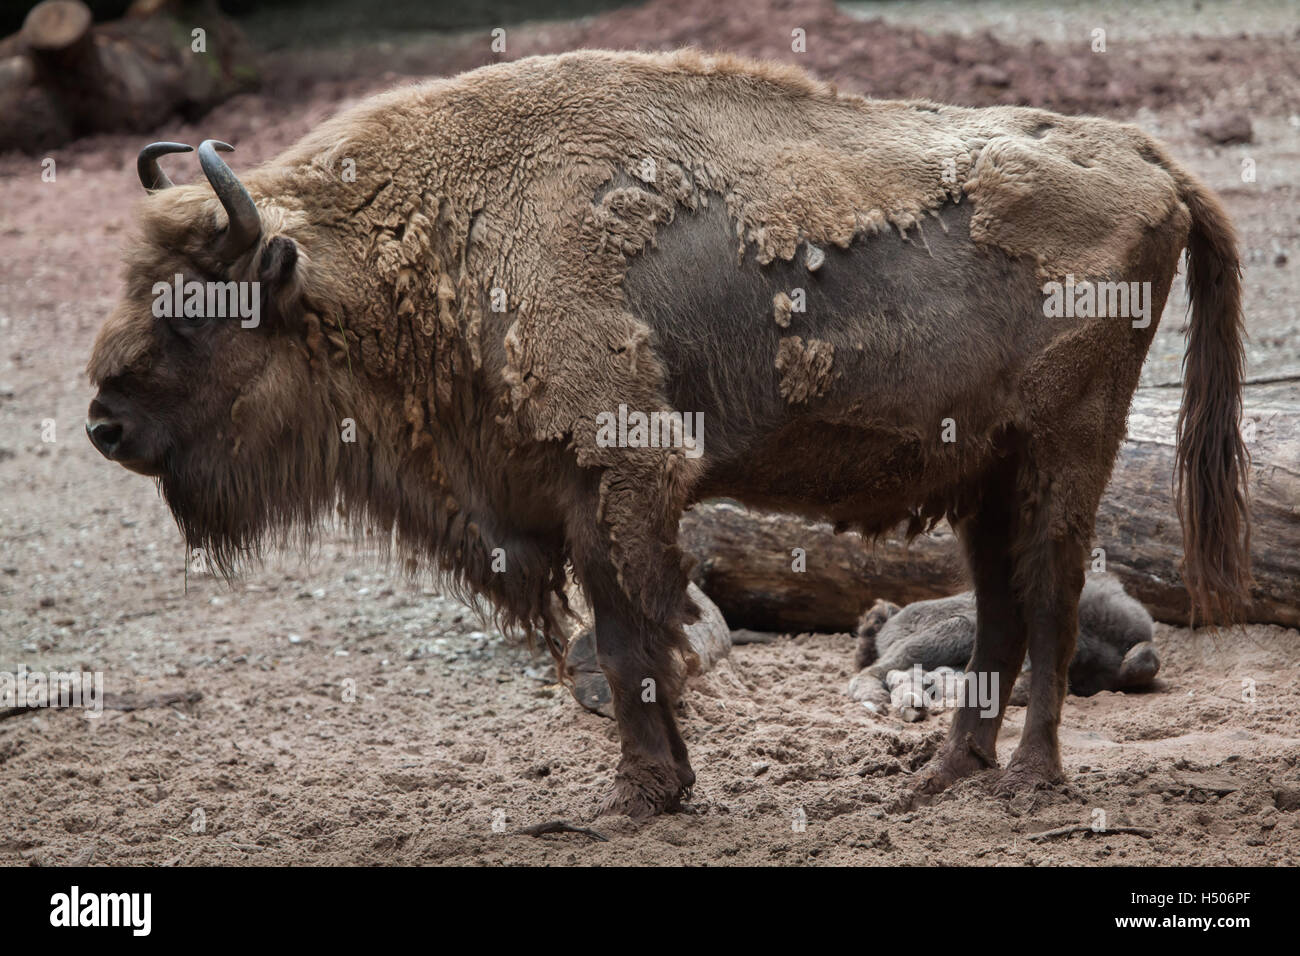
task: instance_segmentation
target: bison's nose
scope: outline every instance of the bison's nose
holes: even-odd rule
[[[107,458],[112,459],[121,442],[123,430],[121,425],[115,422],[88,422],[86,424],[86,429],[88,436],[97,449]]]
[[[88,436],[92,443],[106,458],[113,459],[121,445],[124,432],[123,427],[97,399],[91,403],[85,427]]]

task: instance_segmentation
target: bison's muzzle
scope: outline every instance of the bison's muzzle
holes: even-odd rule
[[[85,429],[89,440],[104,457],[140,474],[155,477],[161,474],[160,456],[150,454],[139,439],[138,430],[130,429],[125,421],[116,415],[97,397],[89,406]]]

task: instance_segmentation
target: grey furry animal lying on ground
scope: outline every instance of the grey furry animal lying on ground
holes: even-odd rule
[[[913,603],[903,608],[880,600],[859,619],[855,662],[860,671],[849,684],[849,695],[881,712],[891,709],[906,720],[920,720],[925,714],[925,686],[950,685],[957,671],[966,667],[974,647],[976,628],[976,604],[973,590],[950,597]],[[1079,632],[1069,670],[1069,691],[1082,697],[1104,690],[1132,690],[1150,686],[1161,665],[1152,639],[1153,621],[1147,611],[1110,576],[1098,574],[1087,577],[1079,602]],[[1009,702],[1020,707],[1027,704],[1030,662],[1027,656]],[[921,677],[923,686],[918,687],[914,675]]]

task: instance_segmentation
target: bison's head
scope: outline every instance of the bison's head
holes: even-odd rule
[[[156,478],[188,541],[208,549],[217,565],[227,566],[273,525],[291,526],[330,497],[323,471],[337,451],[320,436],[328,412],[310,399],[314,383],[301,302],[306,254],[291,235],[295,212],[265,198],[260,207],[216,152],[229,146],[209,140],[200,145],[199,158],[210,185],[174,186],[158,166],[159,154],[191,150],[182,144],[157,143],[142,151],[138,164],[141,180],[151,194],[143,206],[140,236],[128,257],[125,295],[100,332],[86,371],[99,392],[89,406],[85,431],[102,455],[136,472]]]

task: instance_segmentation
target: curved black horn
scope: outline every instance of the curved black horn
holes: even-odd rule
[[[222,260],[229,262],[240,256],[256,242],[261,232],[260,216],[251,197],[243,185],[223,160],[217,154],[217,149],[226,152],[233,151],[233,147],[226,143],[214,140],[206,140],[197,148],[201,166],[214,191],[228,214],[229,224],[217,253]]]
[[[149,192],[169,188],[174,185],[169,178],[159,167],[158,157],[166,154],[192,151],[193,147],[186,144],[171,142],[155,142],[142,149],[137,158],[137,171],[142,184]]]

